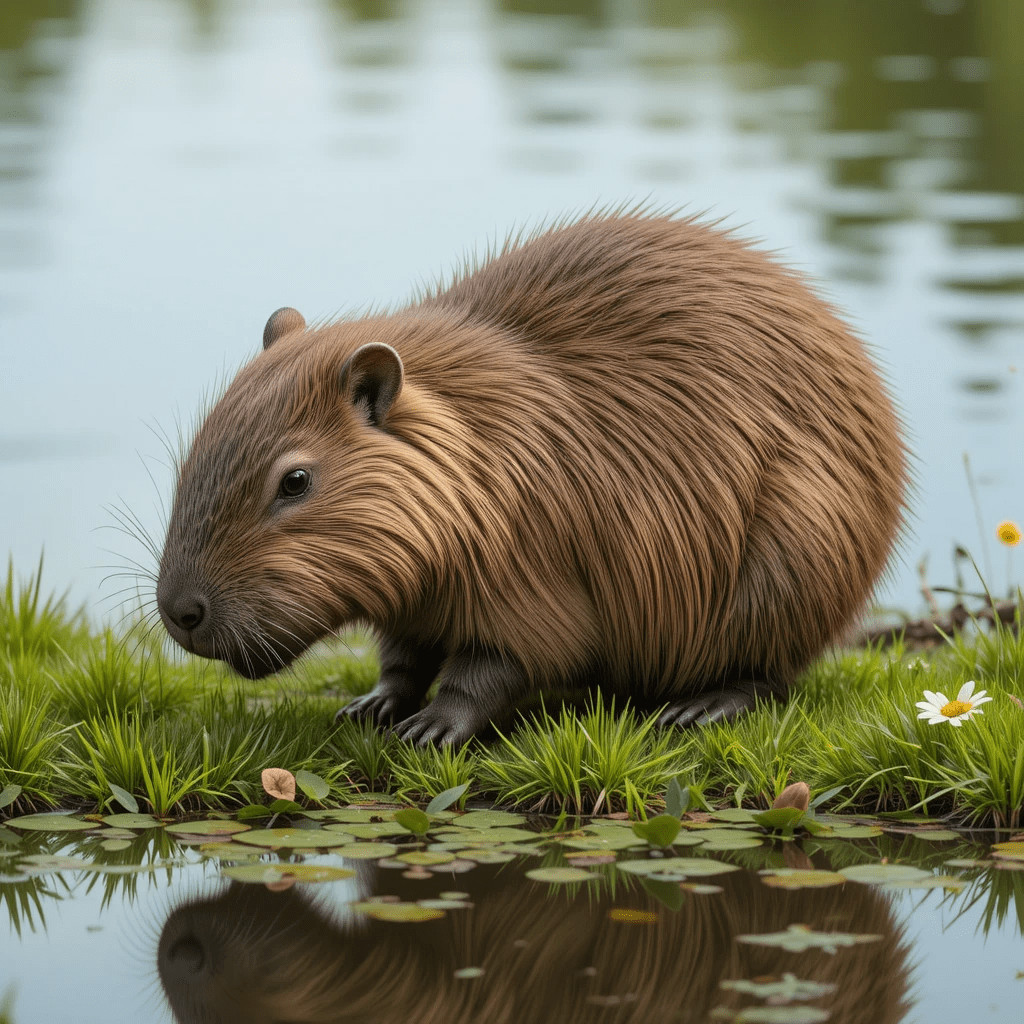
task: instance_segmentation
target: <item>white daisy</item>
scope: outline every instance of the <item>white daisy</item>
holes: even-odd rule
[[[963,684],[955,700],[950,700],[940,692],[924,691],[925,701],[916,702],[916,707],[922,709],[918,715],[918,719],[926,719],[932,725],[947,721],[954,726],[959,727],[963,721],[975,714],[983,714],[978,705],[992,700],[983,690],[973,694],[975,682],[971,680]]]

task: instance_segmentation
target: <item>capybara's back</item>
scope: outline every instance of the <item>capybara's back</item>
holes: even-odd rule
[[[400,312],[308,330],[295,311],[274,314],[264,335],[268,350],[243,370],[198,436],[179,483],[165,563],[192,474],[188,465],[234,430],[266,420],[268,381],[277,381],[275,415],[301,424],[328,414],[306,395],[333,381],[347,412],[321,434],[351,470],[344,484],[320,473],[331,510],[308,520],[320,561],[320,591],[309,614],[334,628],[342,607],[370,619],[382,636],[382,679],[376,690],[348,707],[352,714],[400,720],[399,733],[418,740],[458,740],[510,715],[529,695],[595,682],[646,707],[666,705],[663,722],[681,724],[732,716],[761,696],[781,696],[804,666],[840,635],[866,600],[894,545],[904,496],[906,461],[892,404],[860,341],[797,276],[737,239],[696,221],[626,212],[583,219],[507,245],[478,268]],[[386,585],[354,570],[352,545],[367,545]],[[371,477],[377,500],[351,501]],[[432,704],[417,710],[435,676],[440,684]]]

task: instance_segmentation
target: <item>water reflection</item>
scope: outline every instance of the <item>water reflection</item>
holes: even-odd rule
[[[882,1024],[901,1020],[907,1009],[907,948],[886,895],[867,885],[786,892],[766,889],[755,875],[741,872],[713,877],[724,892],[689,896],[671,911],[623,876],[571,892],[528,881],[509,866],[479,866],[468,874],[432,876],[432,882],[405,879],[397,870],[364,877],[367,888],[413,902],[452,888],[469,891],[473,906],[425,923],[399,924],[341,915],[295,888],[280,892],[235,883],[218,896],[194,899],[173,910],[163,928],[158,953],[160,979],[178,1022],[264,1022],[466,1022],[633,1022],[706,1021],[716,1006],[735,1011],[750,999],[720,987],[720,982],[793,972],[801,979],[835,986],[835,991],[808,1004],[824,1008],[836,1024]],[[779,932],[794,923],[817,931],[867,933],[881,937],[831,954],[817,949],[798,954],[736,942],[738,934]],[[655,921],[619,921],[609,917],[611,908],[656,914]],[[479,977],[459,977],[457,971],[478,967]]]

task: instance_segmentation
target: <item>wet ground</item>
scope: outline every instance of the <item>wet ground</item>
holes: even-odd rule
[[[393,807],[361,807],[297,815],[289,822],[157,823],[145,815],[72,822],[80,831],[55,831],[69,820],[17,818],[0,832],[0,895],[10,923],[0,942],[0,995],[7,991],[7,1022],[357,1022],[667,1022],[676,1021],[817,1022],[1013,1022],[1024,999],[1024,843],[999,833],[956,834],[938,823],[817,817],[815,834],[769,835],[743,811],[687,818],[670,848],[656,848],[618,820],[566,821],[556,834],[549,820],[485,811],[434,814],[422,839],[394,820]]]

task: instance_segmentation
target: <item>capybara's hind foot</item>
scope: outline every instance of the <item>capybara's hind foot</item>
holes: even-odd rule
[[[774,695],[772,688],[763,681],[752,680],[735,682],[715,689],[710,689],[691,697],[678,700],[666,706],[659,716],[657,725],[661,727],[679,727],[700,726],[721,721],[729,721],[754,708],[758,700],[770,700]]]

